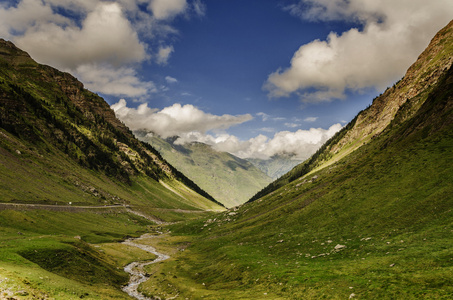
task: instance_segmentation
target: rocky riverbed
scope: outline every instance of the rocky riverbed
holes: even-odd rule
[[[152,261],[141,261],[133,262],[125,266],[124,269],[126,272],[130,274],[130,279],[128,285],[123,287],[123,291],[127,293],[131,296],[137,299],[144,300],[153,300],[145,296],[138,291],[139,285],[144,282],[149,278],[144,270],[145,266],[163,261],[171,257],[167,255],[159,252],[153,247],[145,244],[140,244],[140,240],[152,237],[153,236],[149,234],[145,234],[140,237],[128,239],[123,242],[123,244],[139,248],[145,251],[155,254],[158,257]]]

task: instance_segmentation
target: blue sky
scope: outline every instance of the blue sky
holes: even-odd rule
[[[453,15],[453,2],[449,0],[346,0],[125,0],[113,1],[91,0],[26,0],[0,1],[0,36],[11,41],[32,55],[35,60],[72,73],[90,89],[102,95],[124,122],[132,129],[145,128],[162,136],[179,135],[179,142],[201,141],[242,157],[267,157],[288,151],[300,159],[306,158],[331,136],[371,103],[372,99],[400,78],[428,44],[435,33],[448,23]]]

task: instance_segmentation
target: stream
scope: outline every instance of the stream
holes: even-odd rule
[[[131,238],[124,241],[123,244],[139,248],[145,251],[155,254],[158,257],[152,261],[141,261],[133,262],[129,264],[124,267],[124,271],[130,274],[130,279],[128,285],[124,286],[122,290],[131,296],[137,299],[142,300],[152,300],[152,298],[146,297],[138,291],[138,286],[149,278],[144,270],[144,267],[151,264],[157,263],[170,258],[168,255],[158,252],[155,248],[151,246],[138,243],[136,242],[142,239],[154,236],[149,234],[145,234],[138,238]]]

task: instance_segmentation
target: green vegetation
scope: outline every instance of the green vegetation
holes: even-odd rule
[[[328,141],[309,159],[263,189],[252,197],[250,201],[256,200],[295,180],[304,175],[329,166],[333,164],[375,138],[380,135],[387,126],[396,126],[414,115],[425,101],[442,74],[446,73],[450,65],[453,54],[453,33],[451,23],[437,33],[426,50],[421,54],[419,58],[408,70],[405,77],[372,101],[372,104],[362,111],[348,124],[339,132]]]
[[[443,62],[448,53],[436,46],[440,54],[433,59],[419,62],[412,68],[434,71],[426,61],[434,62],[442,77],[418,76],[415,81],[433,81],[400,106],[392,121],[379,132],[375,120],[388,106],[381,106],[385,99],[380,97],[366,110],[335,136],[314,155],[252,201],[228,211],[212,212],[223,209],[192,182],[163,160],[153,148],[134,139],[130,131],[118,121],[102,99],[86,90],[72,76],[38,64],[10,43],[0,41],[0,153],[0,299],[128,299],[120,287],[129,281],[123,267],[132,261],[156,259],[154,255],[118,242],[148,232],[167,232],[142,241],[170,255],[170,260],[145,266],[150,279],[138,288],[149,297],[192,299],[449,299],[453,298],[453,167],[453,67],[444,68]],[[402,79],[394,90],[404,91],[415,85],[409,81],[415,73],[407,72],[411,75]],[[234,160],[224,160],[224,167],[232,171],[248,167]],[[167,224],[166,231],[145,216],[155,220],[184,221]],[[351,132],[364,131],[358,138],[351,138]],[[451,45],[446,38],[446,50],[451,51]]]
[[[118,120],[106,102],[99,96],[83,88],[82,84],[69,74],[60,72],[50,67],[37,64],[25,53],[8,42],[0,41],[0,117],[0,165],[2,184],[0,188],[0,202],[54,204],[93,205],[115,204],[141,206],[153,208],[194,210],[221,209],[218,202],[164,160],[154,148],[137,140],[126,126]]]
[[[123,271],[124,264],[134,261],[156,257],[142,250],[129,248],[118,242],[152,230],[150,219],[170,222],[198,218],[208,210],[223,210],[221,206],[191,181],[165,161],[154,148],[135,139],[129,129],[117,119],[108,105],[101,97],[84,89],[81,83],[69,74],[38,64],[11,43],[0,40],[0,299],[123,299],[127,297],[120,287],[128,282],[129,275]]]
[[[154,255],[144,254],[139,250],[124,249],[127,246],[116,243],[128,236],[137,236],[150,230],[152,222],[140,217],[130,214],[120,213],[88,213],[51,212],[44,210],[18,211],[5,210],[0,212],[0,297],[7,296],[13,297],[25,296],[18,299],[34,299],[51,296],[61,299],[78,299],[82,298],[97,299],[115,298],[124,300],[124,294],[119,288],[128,281],[128,275],[121,269],[125,264],[140,259],[153,259]],[[122,255],[117,255],[120,250]]]
[[[182,145],[173,144],[174,140],[170,138],[165,140],[159,137],[147,135],[147,132],[137,131],[133,133],[141,140],[149,143],[160,152],[162,153],[163,157],[189,177],[193,179],[197,184],[225,206],[230,207],[236,206],[244,203],[258,191],[269,183],[271,179],[251,163],[225,152],[221,152],[214,150],[211,146],[200,143],[193,143]]]
[[[401,115],[379,136],[329,167],[299,178],[260,199],[246,204],[237,209],[206,219],[196,220],[190,223],[171,225],[172,234],[192,245],[163,266],[155,281],[168,281],[180,297],[215,299],[235,298],[240,299],[311,299],[315,298],[342,299],[353,297],[368,299],[447,299],[453,296],[453,266],[451,236],[453,229],[453,171],[452,167],[453,153],[453,73],[452,67],[427,97],[420,109],[412,117],[401,122]],[[400,113],[405,114],[404,106]]]

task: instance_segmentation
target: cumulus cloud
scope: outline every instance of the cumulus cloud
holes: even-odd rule
[[[147,104],[143,104],[136,108],[129,108],[125,100],[121,99],[118,103],[111,106],[118,118],[122,120],[131,130],[147,130],[164,138],[174,136],[180,137],[174,143],[181,144],[193,142],[201,142],[213,146],[215,150],[228,152],[242,158],[253,158],[268,159],[274,155],[283,154],[290,155],[295,159],[304,160],[314,153],[320,146],[342,128],[342,124],[334,124],[329,129],[313,128],[306,130],[298,130],[294,132],[286,131],[277,132],[272,139],[261,134],[253,138],[244,141],[233,135],[216,131],[223,131],[233,126],[252,120],[252,116],[248,114],[235,116],[229,115],[218,116],[207,113],[191,105],[174,104],[161,110],[149,108]]]
[[[127,107],[127,101],[122,98],[119,102],[111,106],[118,118],[122,120],[132,130],[146,129],[153,132],[165,138],[172,136],[182,136],[196,132],[203,134],[209,131],[216,130],[225,130],[235,125],[243,123],[254,118],[248,114],[234,116],[226,114],[221,116],[206,113],[192,105],[188,105],[174,104],[161,110],[149,108],[146,103],[141,105],[137,109]]]
[[[52,62],[55,67],[74,69],[79,65],[89,63],[108,63],[115,66],[143,61],[146,56],[145,47],[139,40],[137,34],[132,27],[130,23],[121,11],[121,7],[115,3],[101,3],[91,12],[86,17],[83,21],[80,28],[77,26],[59,26],[52,22],[45,23],[38,26],[34,26],[28,27],[24,35],[14,38],[19,47],[25,46],[37,60],[47,62]]]
[[[168,19],[173,17],[185,11],[187,4],[186,0],[151,0],[149,4],[149,9],[152,11],[155,18],[160,20],[164,19]]]
[[[17,7],[9,7],[4,3],[0,3],[0,36],[9,39],[13,37],[12,31],[22,33],[32,26],[42,26],[48,23],[54,23],[62,26],[70,24],[70,20],[62,16],[53,14],[53,10],[49,4],[42,3],[41,1],[27,0],[23,0],[17,4]]]
[[[331,32],[324,41],[317,40],[301,46],[292,57],[289,68],[271,73],[264,87],[269,93],[269,97],[285,97],[297,93],[303,101],[313,102],[344,98],[346,90],[357,91],[369,87],[381,90],[403,76],[405,71],[427,45],[436,32],[450,21],[453,13],[453,2],[449,0],[437,0],[428,2],[424,0],[309,0],[300,0],[298,4],[291,5],[285,8],[292,14],[311,21],[334,21],[341,20],[354,21],[361,25],[361,29],[353,28],[340,34]]]
[[[114,68],[110,65],[88,64],[78,66],[75,70],[75,73],[79,75],[87,88],[101,93],[119,96],[139,97],[143,95],[156,92],[157,90],[155,86],[152,82],[146,82],[139,80],[135,69],[126,67]]]
[[[18,2],[16,6],[0,6],[0,34],[12,40],[16,45],[30,53],[31,56],[39,62],[51,65],[65,71],[75,74],[86,86],[95,91],[107,94],[135,97],[144,95],[152,91],[153,83],[140,80],[136,72],[132,70],[132,65],[142,62],[147,59],[146,46],[141,42],[135,29],[124,13],[123,8],[119,3],[95,1],[75,0],[56,1],[52,0],[44,1],[23,0]],[[68,19],[56,12],[58,8],[63,8],[79,15],[80,23]]]
[[[338,131],[342,128],[342,124],[333,124],[329,129],[316,128],[312,128],[308,130],[298,130],[294,132],[286,131],[277,132],[271,139],[261,134],[255,137],[245,141],[240,140],[235,136],[227,134],[209,135],[211,134],[202,134],[198,132],[192,132],[185,134],[179,138],[176,142],[182,144],[195,141],[205,143],[211,145],[214,149],[231,153],[242,158],[251,158],[268,159],[275,155],[290,155],[293,159],[304,160],[308,158],[323,144]]]
[[[0,36],[10,40],[29,53],[37,61],[74,74],[88,87],[96,92],[127,97],[142,97],[153,92],[155,88],[153,83],[142,79],[132,70],[145,61],[152,61],[158,64],[166,64],[174,50],[171,45],[163,46],[168,36],[178,32],[169,23],[177,14],[189,14],[203,15],[205,6],[199,1],[195,1],[190,5],[184,0],[120,0],[114,1],[92,0],[19,0],[0,3]],[[140,38],[147,37],[147,44]]]

